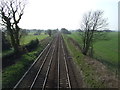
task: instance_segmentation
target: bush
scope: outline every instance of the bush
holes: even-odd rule
[[[4,89],[13,88],[13,85],[14,87],[17,82],[25,72],[34,60],[36,57],[35,57],[33,52],[31,53],[30,53],[23,55],[17,63],[5,69],[3,72],[2,78],[3,82],[2,84]]]
[[[16,54],[15,52],[11,50],[10,53],[7,54],[2,56],[2,67],[4,68],[11,65],[15,63],[15,59],[22,57],[21,56],[20,52],[19,54]]]
[[[3,50],[8,50],[12,47],[11,46],[10,42],[6,39],[5,34],[6,33],[2,32],[2,50],[5,51]]]
[[[16,61],[15,62],[16,59],[21,57],[22,54],[23,56],[23,52],[19,53],[16,53],[12,51],[10,53],[3,56],[2,57],[2,67],[4,68],[11,65],[15,63]],[[39,41],[40,40],[37,39],[33,40],[24,47],[28,50],[27,51],[31,52],[29,51],[31,51],[37,47],[39,43]]]
[[[39,44],[39,40],[37,39],[33,40],[31,40],[31,42],[26,45],[25,44],[25,48],[29,51],[31,51],[36,48]]]

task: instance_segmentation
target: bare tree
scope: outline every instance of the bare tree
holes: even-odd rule
[[[24,13],[24,9],[26,4],[25,1],[26,0],[22,1],[24,0],[2,0],[0,3],[0,16],[2,21],[1,24],[6,27],[8,32],[10,35],[10,37],[11,43],[13,47],[15,52],[19,52],[21,50],[20,47],[21,49],[20,42],[20,37],[19,33],[21,29],[20,29],[19,25],[18,25]]]
[[[85,55],[87,55],[88,52],[90,48],[93,49],[93,42],[98,40],[100,38],[104,36],[102,32],[98,31],[104,29],[105,29],[108,24],[106,19],[104,18],[103,17],[103,11],[98,10],[93,12],[91,11],[84,15],[83,20],[81,27],[81,30],[84,32],[81,32],[82,39],[83,43],[82,53]]]

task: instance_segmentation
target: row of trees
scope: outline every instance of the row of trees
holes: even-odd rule
[[[62,33],[66,34],[70,34],[72,33],[65,28],[62,28],[61,31]]]
[[[57,32],[58,34],[58,29],[54,29],[54,30],[49,29],[45,31],[45,34],[48,34],[51,38],[51,36],[56,34]]]
[[[9,32],[11,44],[14,49],[14,52],[19,52],[23,49],[22,48],[20,45],[20,39],[22,34],[21,34],[26,32],[22,31],[21,30],[21,29],[18,24],[19,24],[20,21],[24,13],[24,9],[26,4],[26,0],[2,0],[0,6],[0,12],[1,22],[2,20],[1,24],[6,27],[8,34]],[[98,33],[97,30],[105,29],[108,24],[106,19],[104,18],[103,17],[103,11],[97,10],[99,11],[89,12],[88,13],[84,15],[83,20],[81,27],[80,31],[81,30],[82,32],[81,33],[83,44],[82,51],[84,55],[88,55],[87,54],[90,48],[93,48],[93,43],[99,39],[99,37],[103,37],[104,36],[103,33]],[[63,29],[62,27],[61,32],[68,34],[72,33],[70,32],[64,28]],[[48,32],[49,36],[51,36],[53,32],[51,30],[47,30],[47,34]],[[39,33],[41,33],[40,30]],[[21,33],[20,33],[20,31],[22,32]]]

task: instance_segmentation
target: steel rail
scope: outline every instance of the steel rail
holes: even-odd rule
[[[60,49],[60,40],[59,38],[59,42],[58,46],[59,44],[58,49],[58,87],[57,85],[58,90],[59,90],[60,87],[59,86],[60,74],[60,66],[59,62],[61,61],[59,61],[60,57],[59,59],[60,51],[59,53]]]
[[[51,40],[43,50],[40,54],[32,64],[25,73],[15,86],[14,85],[13,90],[15,90],[17,87],[21,82],[31,69],[39,59],[41,59],[42,54],[44,53],[47,48],[49,48],[49,47],[52,43],[53,40]]]
[[[30,87],[30,90],[32,89],[40,73],[47,59],[48,54],[49,56],[50,50],[50,48],[46,55],[41,66],[40,67],[37,73],[35,78],[34,78],[33,82]],[[53,46],[49,47],[51,48]]]
[[[66,57],[63,45],[63,42],[61,38],[61,40],[62,48],[64,56],[65,68],[66,66],[66,71],[68,82],[69,88],[71,89],[70,76],[69,77],[68,67],[66,59],[65,55]]]
[[[55,45],[53,52],[52,51],[52,55],[50,59],[50,60],[46,74],[42,88],[42,90],[46,89],[45,88],[45,86],[47,82],[48,76],[51,66],[51,65],[53,58],[54,53],[55,51],[55,47],[56,47]]]

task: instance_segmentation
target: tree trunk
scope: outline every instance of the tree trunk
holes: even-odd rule
[[[7,28],[10,34],[11,41],[12,47],[13,45],[14,51],[15,53],[19,53],[20,51],[20,46],[17,40],[16,39],[14,34],[16,33],[10,28],[11,26],[10,22],[8,26],[7,27]],[[17,42],[16,43],[16,41],[17,41]]]
[[[83,48],[82,52],[85,56],[87,53],[86,44]]]
[[[86,45],[87,46],[83,48],[83,52],[81,52],[85,55],[87,55],[90,45],[91,44],[87,42]]]
[[[93,51],[93,45],[91,45],[89,51],[89,56],[92,57],[93,57],[94,52]]]

